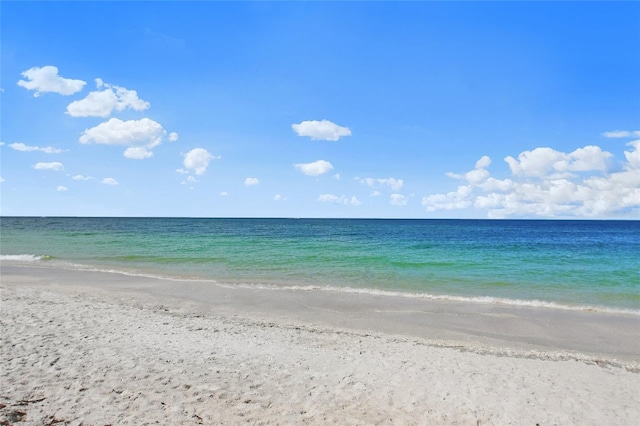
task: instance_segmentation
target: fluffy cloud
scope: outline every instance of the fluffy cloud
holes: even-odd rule
[[[312,140],[319,140],[338,141],[340,137],[351,135],[351,131],[349,128],[340,126],[330,121],[324,119],[321,121],[314,120],[310,121],[303,121],[298,124],[292,124],[292,129],[300,136],[304,136],[311,137]]]
[[[366,185],[372,188],[383,186],[388,186],[391,190],[395,191],[399,191],[403,188],[404,183],[402,179],[397,179],[392,177],[388,178],[371,178],[369,177],[365,178],[361,178],[357,177],[356,179],[361,183]],[[373,191],[378,195],[379,195],[379,191]]]
[[[132,159],[144,159],[153,156],[153,153],[144,147],[129,147],[123,153],[124,157]]]
[[[408,201],[408,198],[401,194],[395,193],[390,195],[390,203],[391,205],[402,206],[406,205]]]
[[[184,166],[187,170],[192,171],[197,175],[202,175],[205,173],[208,166],[211,160],[221,158],[221,157],[210,154],[206,149],[202,148],[194,148],[186,154],[183,163]],[[179,170],[179,172],[185,172],[180,170]]]
[[[613,130],[615,131],[603,132],[602,135],[603,137],[610,138],[621,138],[640,137],[640,130],[633,131],[617,130]]]
[[[174,142],[178,140],[179,136],[178,137],[178,133],[174,132],[171,132],[168,137],[168,138],[170,142]]]
[[[517,160],[510,156],[506,157],[505,160],[509,166],[513,174],[517,175],[535,177],[541,177],[553,169],[554,164],[566,161],[568,157],[566,153],[559,152],[547,147],[536,148],[532,151],[525,151],[520,153]]]
[[[275,201],[285,201],[288,199],[280,194],[276,194],[273,199]]]
[[[150,150],[161,144],[162,139],[166,132],[160,124],[150,119],[146,118],[139,120],[135,120],[123,121],[117,118],[113,118],[109,120],[84,131],[79,140],[83,144],[95,143],[100,144],[129,146],[130,148],[124,151],[124,157],[135,159],[142,159],[150,157],[153,155]]]
[[[90,116],[97,117],[108,117],[114,111],[122,111],[126,109],[132,109],[136,111],[143,111],[150,107],[149,103],[139,98],[136,91],[127,89],[123,87],[103,83],[101,79],[96,79],[97,87],[100,88],[105,87],[105,89],[100,91],[92,91],[83,99],[70,103],[67,107],[67,114],[76,117],[86,117]]]
[[[59,192],[64,192],[68,191],[68,188],[64,186],[59,186],[55,189]]]
[[[53,162],[47,163],[39,162],[34,165],[35,170],[48,170],[59,171],[64,170],[64,167],[62,163],[58,162]]]
[[[488,179],[490,174],[486,169],[491,163],[491,159],[487,156],[482,156],[476,163],[474,169],[464,174],[460,174],[449,172],[445,175],[454,179],[463,179],[472,184],[479,184],[484,181]]]
[[[333,166],[331,163],[324,160],[319,160],[314,162],[308,163],[304,163],[294,164],[294,167],[301,171],[303,173],[308,176],[318,176],[328,172],[332,170]]]
[[[497,179],[489,176],[484,167],[488,166],[488,161],[478,162],[475,169],[463,175],[448,174],[452,177],[466,180],[468,184],[459,186],[457,190],[449,193],[424,196],[422,203],[428,211],[474,208],[486,210],[489,218],[522,217],[613,217],[640,207],[640,139],[627,143],[630,149],[624,151],[625,160],[612,172],[608,172],[614,155],[596,146],[586,146],[569,153],[560,152],[549,148],[539,148],[521,153],[518,158],[506,157],[505,161],[511,169],[512,177],[507,179]],[[486,173],[480,181],[469,173],[482,169]]]
[[[567,172],[604,171],[607,166],[607,161],[612,157],[611,153],[602,150],[597,146],[587,146],[576,150],[569,154],[557,151],[547,147],[537,148],[532,151],[525,151],[520,154],[517,160],[510,156],[504,158],[514,175],[530,177],[541,177],[546,175],[550,172]]]
[[[456,191],[445,194],[436,194],[423,197],[422,201],[422,205],[425,206],[427,211],[448,210],[468,208],[472,205],[472,201],[468,199],[474,189],[469,185],[458,186]]]
[[[335,204],[339,204],[357,206],[362,204],[354,195],[350,198],[343,195],[339,197],[335,195],[331,194],[321,194],[318,198],[317,202],[327,202]]]
[[[101,182],[102,184],[111,185],[118,185],[119,183],[116,179],[109,177],[108,178],[104,178]]]
[[[247,177],[244,182],[244,185],[248,186],[252,186],[260,184],[259,183],[259,179],[252,177]]]
[[[64,150],[51,147],[47,147],[29,146],[22,143],[14,143],[7,145],[11,148],[18,151],[28,152],[37,151],[43,152],[49,154],[55,154],[63,152]]]
[[[20,74],[28,80],[19,80],[17,84],[29,90],[35,90],[34,96],[37,97],[41,94],[46,92],[57,93],[63,95],[71,95],[82,90],[86,82],[80,80],[76,80],[64,78],[58,75],[58,68],[54,66],[45,66],[43,67],[34,67]]]

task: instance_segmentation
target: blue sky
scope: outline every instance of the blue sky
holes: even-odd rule
[[[640,218],[640,2],[586,2],[192,2],[3,2],[1,13],[1,214],[8,215],[270,217],[523,218]]]

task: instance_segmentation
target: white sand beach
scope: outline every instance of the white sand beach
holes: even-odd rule
[[[308,291],[257,290],[127,276],[121,274],[16,266],[9,262],[2,265],[1,294],[0,424],[40,425],[247,424],[555,425],[631,425],[640,420],[640,324],[638,316],[519,308]]]

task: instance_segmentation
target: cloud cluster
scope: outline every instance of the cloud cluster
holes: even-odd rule
[[[145,159],[153,156],[152,149],[160,145],[166,132],[160,124],[148,118],[125,121],[113,118],[92,128],[86,129],[78,141],[83,144],[95,143],[100,144],[128,146],[123,155],[131,159]],[[150,107],[150,103],[139,98],[137,92],[123,87],[105,83],[99,78],[94,80],[98,90],[90,92],[85,98],[71,102],[67,107],[66,113],[73,117],[108,117],[114,112],[120,112],[128,109],[136,111],[144,111]],[[34,67],[21,73],[29,80],[21,80],[16,84],[29,90],[35,90],[34,97],[46,92],[50,92],[66,95],[70,95],[80,91],[87,82],[64,78],[58,75],[58,69],[52,65],[41,67]],[[57,153],[62,151],[49,147],[44,148],[32,147],[22,144],[11,144],[12,149],[27,151],[40,151],[48,153]],[[175,142],[178,138],[177,132],[171,132],[168,137],[169,142]]]
[[[58,68],[54,66],[46,66],[42,67],[33,67],[20,74],[28,80],[19,80],[17,84],[25,89],[35,91],[34,97],[40,96],[40,94],[49,92],[56,93],[67,96],[78,92],[82,90],[86,83],[85,81],[64,78],[58,75]]]
[[[323,160],[319,160],[314,162],[308,163],[302,163],[294,164],[294,167],[299,170],[303,173],[308,176],[318,176],[326,173],[330,171],[334,168],[330,162]]]
[[[321,194],[318,198],[317,202],[325,202],[337,204],[356,206],[363,204],[354,196],[350,198],[344,195],[344,194],[339,197],[333,194]]]
[[[338,141],[342,137],[351,135],[351,131],[349,128],[340,126],[330,121],[324,119],[321,121],[314,120],[304,121],[298,124],[292,124],[292,129],[300,136],[305,136],[309,137],[313,140],[319,140]]]
[[[100,79],[96,79],[97,89],[104,88],[104,90],[90,92],[84,99],[74,101],[67,106],[67,114],[73,117],[107,117],[111,115],[113,111],[122,111],[126,109],[131,109],[137,111],[144,111],[150,107],[150,103],[139,98],[136,90],[129,90],[123,87],[107,84]]]
[[[447,173],[449,177],[464,181],[455,191],[425,196],[421,201],[427,211],[434,211],[473,208],[486,210],[489,218],[524,217],[592,217],[613,216],[617,212],[640,207],[640,139],[626,143],[631,148],[624,152],[625,160],[615,164],[612,153],[603,150],[597,146],[586,146],[567,153],[544,147],[520,153],[517,158],[509,156],[504,159],[511,171],[511,177],[504,179],[492,178],[487,168],[491,162],[487,156],[480,158],[473,170],[463,174]],[[621,131],[607,133],[621,137]],[[635,132],[626,132],[628,136]]]

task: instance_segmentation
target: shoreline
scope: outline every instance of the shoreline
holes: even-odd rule
[[[49,256],[26,255],[0,255],[0,264],[17,267],[51,269],[71,271],[90,272],[113,274],[142,279],[152,279],[163,281],[217,285],[223,287],[281,291],[302,291],[357,294],[436,301],[501,305],[515,307],[550,309],[584,312],[597,312],[606,314],[640,316],[640,309],[629,309],[624,307],[589,304],[569,304],[558,301],[538,299],[519,299],[494,296],[467,296],[452,294],[429,293],[398,289],[390,289],[367,287],[324,285],[311,282],[302,282],[294,280],[236,280],[226,279],[221,281],[214,279],[202,277],[171,275],[165,275],[137,270],[116,269],[88,264],[81,264],[49,259]]]
[[[279,292],[126,276],[110,273],[3,265],[1,271],[2,342],[0,420],[30,425],[58,422],[66,424],[236,424],[240,423],[373,424],[630,424],[640,416],[639,319],[633,316],[384,297],[371,295],[285,290]]]
[[[3,263],[0,272],[3,284],[8,280],[4,277],[27,276],[32,283],[91,294],[99,291],[104,295],[119,295],[134,294],[138,297],[151,298],[160,303],[168,299],[204,313],[213,313],[253,320],[284,322],[301,326],[338,328],[422,339],[430,345],[461,348],[474,352],[546,359],[572,359],[616,365],[635,371],[640,371],[640,317],[634,313],[559,309],[542,306],[524,306],[495,303],[480,303],[462,300],[397,296],[392,294],[383,294],[288,287],[268,288],[193,280],[167,279],[107,271],[62,269],[55,266],[11,264]]]

